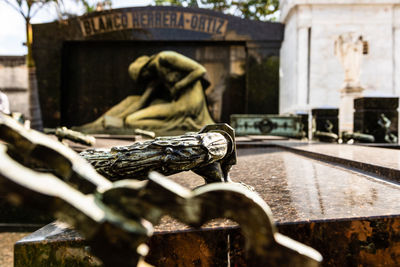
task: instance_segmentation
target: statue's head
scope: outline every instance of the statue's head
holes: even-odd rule
[[[150,59],[150,57],[148,56],[142,56],[138,58],[133,62],[131,63],[128,69],[129,74],[132,79],[137,82],[140,74],[143,68],[149,63]]]

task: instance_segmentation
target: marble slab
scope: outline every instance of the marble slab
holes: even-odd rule
[[[393,182],[400,182],[400,150],[396,149],[390,149],[386,148],[360,145],[336,144],[331,144],[311,142],[302,142],[298,141],[284,142],[275,141],[268,144],[271,145],[275,145],[288,150],[310,157],[329,162],[333,164],[340,164],[346,167],[354,168],[358,170],[370,173],[380,178],[389,180]]]
[[[376,164],[382,163],[385,168],[394,162],[394,158],[378,161],[376,152],[388,153],[393,156],[389,149],[360,147],[343,145],[325,145],[287,142],[283,145],[279,142],[259,142],[259,147],[238,145],[238,163],[232,168],[231,177],[233,181],[240,181],[253,186],[270,207],[278,227],[279,231],[320,251],[324,257],[323,266],[395,266],[400,264],[400,205],[398,201],[400,194],[400,186],[381,176],[333,162],[323,161],[309,157],[310,153],[339,158],[344,161],[354,160],[351,156],[350,150],[362,151],[364,159]],[[165,216],[161,223],[155,227],[155,233],[149,242],[150,250],[147,260],[156,266],[169,266],[173,261],[182,266],[195,266],[212,262],[219,266],[230,264],[234,266],[246,266],[243,238],[237,225],[233,222],[226,220],[214,220],[200,229],[191,229],[171,218]],[[59,238],[65,243],[64,248],[85,249],[82,237],[77,239],[76,232],[69,237],[62,231],[51,237],[51,243],[41,234],[36,237],[19,241],[15,246],[16,266],[27,266],[29,259],[47,259],[39,256],[40,246],[46,244],[48,253],[52,253],[56,247],[61,255],[66,252],[54,241]],[[191,172],[184,172],[169,177],[183,186],[193,188],[203,184],[203,179]],[[30,257],[23,256],[30,251]],[[302,154],[296,150],[308,152]],[[49,263],[43,260],[42,265]],[[260,143],[265,143],[263,148]]]

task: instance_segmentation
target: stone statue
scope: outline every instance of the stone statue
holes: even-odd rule
[[[36,131],[28,130],[10,118],[0,115],[0,139],[9,145],[0,144],[0,194],[4,200],[15,206],[23,205],[27,207],[39,208],[52,214],[59,220],[67,223],[82,234],[90,247],[89,251],[102,261],[103,266],[145,266],[143,258],[149,250],[145,244],[153,232],[153,225],[158,224],[163,216],[169,215],[190,226],[197,227],[214,218],[226,218],[236,221],[242,230],[245,239],[248,258],[247,266],[318,266],[322,259],[318,252],[289,238],[277,233],[269,207],[256,193],[248,190],[244,187],[233,183],[212,183],[190,191],[156,173],[151,173],[146,181],[126,180],[113,183],[98,174],[90,164],[71,150],[60,143]],[[41,171],[35,171],[27,165],[32,162],[41,167]],[[44,261],[49,260],[43,255]]]
[[[198,131],[205,125],[214,123],[207,108],[206,98],[204,92],[210,83],[204,77],[206,70],[203,66],[191,59],[175,52],[171,51],[164,51],[152,56],[142,56],[136,59],[129,67],[129,75],[138,85],[144,92],[142,96],[129,96],[121,102],[112,108],[94,122],[86,124],[75,129],[87,133],[106,132],[108,128],[113,127],[136,128],[153,131],[158,135],[168,135],[187,132],[188,131]]]
[[[344,80],[345,84],[344,88],[360,88],[360,69],[363,51],[363,41],[362,36],[355,36],[354,33],[346,33],[339,36],[335,42],[335,54],[340,61],[344,69],[345,73],[345,78]]]
[[[377,123],[380,128],[376,129],[373,133],[378,142],[391,143],[398,143],[398,139],[397,136],[390,130],[391,123],[390,119],[383,113],[380,114],[380,115]]]

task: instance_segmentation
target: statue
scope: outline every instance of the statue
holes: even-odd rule
[[[335,42],[335,54],[340,61],[344,69],[345,75],[344,84],[341,90],[341,99],[339,107],[339,132],[353,132],[353,121],[354,99],[362,96],[363,89],[360,85],[361,63],[363,51],[363,41],[362,36],[355,36],[354,33],[346,33],[339,36]]]
[[[102,116],[95,121],[76,128],[78,130],[87,133],[104,132],[110,127],[136,128],[153,131],[160,135],[168,135],[190,131],[198,131],[205,125],[214,123],[207,108],[206,98],[204,92],[210,83],[204,77],[206,70],[203,66],[191,59],[172,51],[164,51],[152,56],[142,56],[136,59],[129,67],[129,75],[138,85],[144,92],[142,96],[129,96],[108,111]]]
[[[339,36],[335,42],[335,54],[339,59],[344,68],[345,74],[345,78],[344,80],[345,84],[344,88],[360,88],[360,70],[361,62],[363,51],[363,41],[362,36],[355,37],[353,33],[347,33]]]
[[[158,137],[153,140],[141,142],[136,142],[128,146],[114,147],[109,150],[87,150],[80,153],[100,174],[113,181],[134,178],[139,180],[146,179],[150,171],[156,171],[164,175],[171,175],[179,172],[191,170],[205,179],[206,183],[225,182],[231,182],[229,176],[229,172],[232,166],[236,164],[236,151],[234,130],[229,125],[221,123],[222,124],[207,125],[198,133],[189,133],[181,136],[163,137]],[[252,189],[249,185],[241,184],[246,187]]]
[[[322,259],[321,255],[313,249],[280,234],[276,230],[269,207],[256,193],[236,184],[230,183],[212,183],[190,191],[156,173],[150,173],[147,181],[125,180],[113,183],[98,174],[90,164],[67,147],[38,132],[26,129],[11,118],[0,115],[0,139],[9,145],[0,144],[0,196],[14,206],[22,205],[39,208],[52,214],[59,220],[67,223],[85,236],[91,252],[101,260],[104,266],[144,266],[144,258],[148,250],[145,243],[153,233],[153,225],[159,223],[162,216],[169,215],[190,226],[197,227],[214,218],[228,218],[237,222],[241,228],[245,239],[249,266],[318,266]],[[27,165],[32,162],[41,167],[41,171],[35,171]]]
[[[390,119],[383,113],[381,113],[378,120],[377,124],[378,124],[380,128],[379,128],[374,131],[374,135],[378,141],[378,142],[391,143],[398,143],[398,139],[397,136],[390,130],[391,123]]]

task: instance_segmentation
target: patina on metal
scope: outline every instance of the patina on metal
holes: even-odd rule
[[[142,256],[146,254],[146,247],[144,243],[152,233],[152,224],[158,223],[163,215],[170,215],[191,226],[198,227],[212,218],[229,218],[238,222],[246,239],[246,244],[250,266],[317,266],[322,259],[318,252],[276,232],[270,209],[257,194],[239,185],[230,183],[213,183],[191,191],[182,187],[158,174],[152,172],[147,181],[125,180],[112,183],[97,173],[92,166],[74,152],[60,143],[32,130],[27,130],[10,118],[0,115],[0,138],[8,143],[8,147],[0,144],[0,153],[2,157],[0,164],[0,190],[5,199],[16,206],[20,205],[37,207],[49,211],[62,221],[67,222],[86,237],[93,252],[106,266],[136,266],[143,261]],[[32,158],[37,162],[54,170],[54,174],[37,172],[29,168],[23,163],[28,158]],[[87,183],[94,186],[88,191]],[[48,160],[54,157],[53,161]]]
[[[138,179],[147,179],[149,171],[156,171],[165,175],[169,175],[183,171],[187,171],[191,170],[205,179],[206,183],[219,182],[226,182],[230,181],[228,173],[232,165],[236,164],[236,156],[235,137],[234,130],[227,124],[206,125],[199,133],[191,133],[180,136],[166,137],[158,137],[153,140],[141,142],[136,142],[130,146],[118,147],[114,147],[109,150],[88,150],[80,153],[80,155],[93,165],[93,166],[100,174],[113,181],[117,180],[133,178]]]
[[[163,51],[159,53],[151,56],[141,56],[131,63],[128,70],[130,76],[144,92],[140,97],[131,95],[113,107],[95,121],[88,123],[76,128],[78,130],[87,133],[97,133],[106,132],[111,127],[115,133],[118,129],[129,128],[140,128],[146,130],[154,131],[158,135],[168,135],[172,133],[183,133],[187,131],[198,131],[205,125],[214,123],[209,113],[204,92],[210,84],[204,77],[206,73],[206,69],[194,60],[173,51]]]
[[[378,135],[384,136],[383,139],[386,143],[397,143],[398,141],[398,139],[396,135],[392,133],[391,129],[390,128],[391,124],[391,120],[383,113],[382,112],[379,116],[378,122],[377,123],[380,127],[381,129],[376,131],[378,132],[377,136]]]
[[[260,114],[232,114],[230,117],[231,125],[235,130],[237,135],[270,135],[290,137],[301,138],[305,136],[304,127],[301,121],[301,116],[286,116],[282,115]]]
[[[332,132],[333,127],[333,123],[329,120],[325,120],[325,124],[324,125],[325,131],[320,131],[315,129],[317,128],[314,128],[313,137],[323,142],[337,142],[339,138],[338,135]]]
[[[55,135],[58,139],[60,141],[64,140],[62,139],[67,139],[72,141],[78,143],[88,146],[94,146],[96,141],[95,137],[88,135],[84,134],[80,132],[69,129],[66,127],[59,127],[55,128],[44,128],[44,132],[47,134],[51,134]]]
[[[343,132],[341,137],[343,142],[347,143],[350,142],[370,143],[374,143],[375,141],[375,139],[373,135],[356,132],[352,133],[348,132]]]

